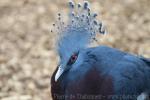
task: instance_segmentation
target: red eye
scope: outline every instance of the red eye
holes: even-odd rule
[[[73,64],[77,59],[78,55],[76,52],[75,54],[74,54],[71,56],[69,61],[68,64],[69,65]]]
[[[77,59],[77,55],[75,54],[71,56],[71,62],[73,62]]]

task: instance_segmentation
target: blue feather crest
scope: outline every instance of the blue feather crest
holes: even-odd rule
[[[66,23],[62,20],[62,16],[59,12],[58,17],[58,19],[56,24],[53,24],[55,31],[52,31],[58,33],[57,50],[62,60],[63,59],[69,59],[69,58],[74,52],[78,52],[80,49],[84,49],[85,48],[94,40],[95,40],[96,33],[104,34],[106,33],[104,29],[103,28],[102,22],[96,20],[97,15],[96,13],[92,13],[90,8],[89,6],[89,2],[85,1],[84,2],[83,4],[78,3],[76,6],[74,2],[70,1],[69,4],[70,11],[68,17],[69,17],[67,23]]]

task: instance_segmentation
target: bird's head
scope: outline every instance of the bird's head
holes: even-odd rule
[[[57,50],[58,53],[60,58],[59,67],[56,73],[55,77],[55,81],[57,81],[60,76],[67,71],[72,67],[74,63],[78,63],[76,61],[78,58],[79,53],[80,55],[80,50],[88,47],[92,40],[95,40],[95,36],[97,32],[98,33],[104,34],[107,33],[103,30],[102,26],[103,27],[101,22],[97,21],[96,16],[97,18],[97,14],[96,13],[92,13],[89,7],[89,3],[86,1],[85,0],[83,4],[78,3],[80,4],[75,5],[74,2],[70,1],[69,4],[70,11],[68,15],[68,20],[66,24],[62,19],[62,16],[59,12],[58,17],[58,21],[57,19],[56,24],[53,24],[56,33],[58,33]]]

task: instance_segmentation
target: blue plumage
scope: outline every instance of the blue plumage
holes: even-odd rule
[[[133,55],[119,50],[114,48],[106,47],[108,46],[89,47],[89,45],[95,38],[96,33],[104,34],[105,32],[102,27],[102,23],[97,21],[96,18],[97,14],[91,12],[89,7],[89,3],[85,1],[83,5],[79,4],[77,6],[78,13],[73,12],[75,8],[75,4],[72,2],[69,3],[71,11],[70,10],[68,23],[66,25],[61,19],[61,14],[59,14],[58,25],[53,25],[57,27],[56,29],[59,35],[57,46],[57,51],[60,57],[60,61],[59,65],[53,75],[51,79],[51,84],[52,84],[51,88],[52,96],[54,100],[83,100],[81,99],[90,100],[136,100],[137,96],[144,92],[150,93],[150,60],[142,57]]]

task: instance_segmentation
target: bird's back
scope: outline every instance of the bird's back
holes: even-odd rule
[[[97,69],[101,71],[102,72],[104,76],[110,76],[112,81],[114,94],[119,95],[121,95],[116,97],[119,98],[117,97],[123,98],[128,98],[126,99],[128,100],[134,100],[133,98],[142,93],[143,92],[145,92],[150,93],[150,60],[146,58],[138,56],[137,56],[127,53],[121,51],[113,48],[110,48],[105,46],[102,46],[95,48],[95,50],[93,49],[94,54],[98,56],[96,57],[99,59],[97,63]],[[125,97],[122,96],[123,94],[126,95]],[[127,96],[128,94],[130,96]],[[127,100],[125,99],[123,99],[123,100]]]
[[[119,50],[117,49],[112,48],[105,46],[98,46],[100,47],[96,47],[94,51],[93,47],[91,50],[98,60],[94,65],[97,64],[97,69],[102,72],[103,75],[107,75],[112,77],[113,83],[113,85],[115,89],[116,93],[123,93],[121,94],[129,93],[127,94],[134,93],[132,94],[140,93],[144,91],[150,92],[150,60],[146,58],[138,56],[133,55]]]

